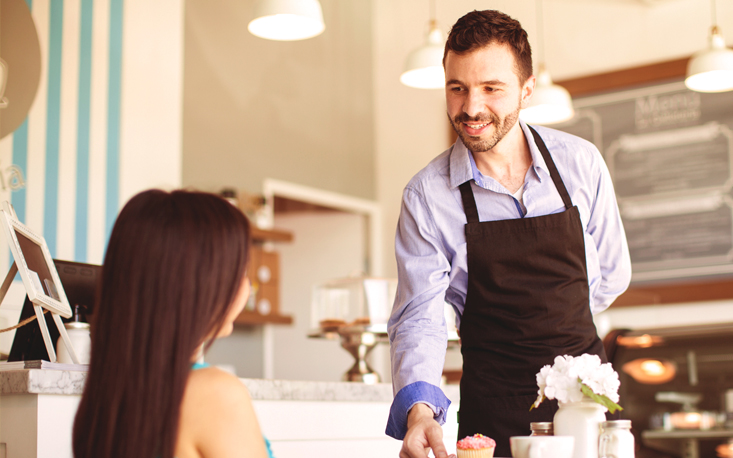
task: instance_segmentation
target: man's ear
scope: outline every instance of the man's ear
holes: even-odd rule
[[[536,82],[536,77],[532,74],[525,82],[522,87],[521,100],[521,107],[522,109],[526,108],[531,100],[535,88]]]

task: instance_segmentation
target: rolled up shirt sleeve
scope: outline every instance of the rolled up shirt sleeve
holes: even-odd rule
[[[386,432],[390,436],[402,441],[407,429],[407,414],[414,404],[421,402],[431,407],[438,422],[443,424],[450,402],[439,387],[447,348],[447,333],[444,309],[446,291],[449,285],[451,264],[439,232],[421,193],[408,185],[403,195],[403,200],[396,237],[396,253],[398,269],[398,286],[395,302],[388,327],[390,342],[393,388],[395,396],[390,412]]]

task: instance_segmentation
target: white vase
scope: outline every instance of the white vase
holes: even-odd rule
[[[607,409],[603,406],[593,401],[588,397],[584,396],[583,400],[578,402],[559,403],[559,408],[554,417],[554,436],[575,436],[575,444],[573,458],[598,458],[598,444],[600,429],[600,423],[606,420],[605,413]]]

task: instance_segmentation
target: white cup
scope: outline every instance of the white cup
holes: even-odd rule
[[[574,441],[576,439],[572,436],[515,436],[510,438],[510,446],[513,458],[572,458],[574,449]]]

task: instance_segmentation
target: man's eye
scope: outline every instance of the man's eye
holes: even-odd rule
[[[460,92],[464,89],[460,87],[452,87],[449,89],[453,92]]]
[[[495,92],[496,90],[496,88],[492,87],[486,87],[483,89],[487,92]]]

